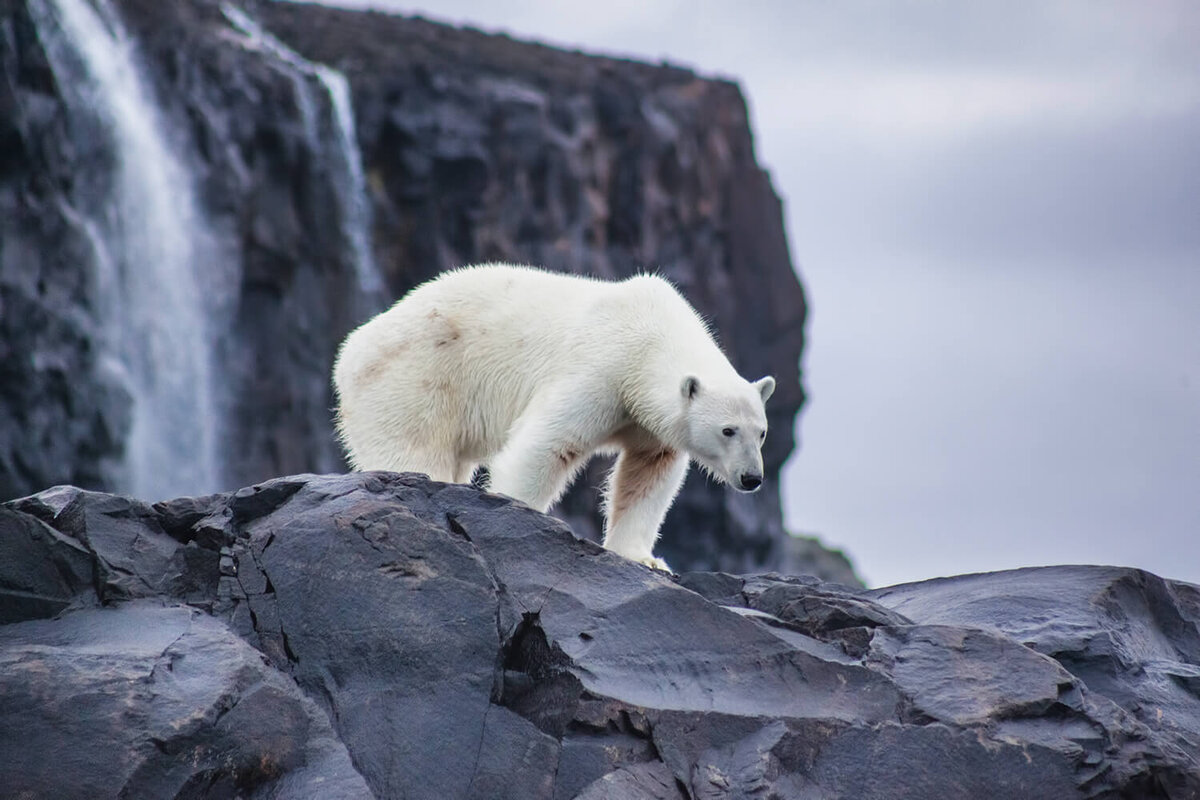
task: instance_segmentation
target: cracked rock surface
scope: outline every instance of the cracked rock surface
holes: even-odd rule
[[[656,573],[575,537],[562,523],[504,498],[403,473],[283,477],[232,493],[151,504],[62,486],[0,508],[0,797],[623,798],[1200,797],[1200,588],[1127,568],[1055,567],[943,579],[866,592],[802,576]]]

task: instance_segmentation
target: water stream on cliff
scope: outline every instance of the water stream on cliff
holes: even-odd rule
[[[308,61],[262,28],[255,20],[233,5],[224,4],[221,9],[230,23],[246,37],[245,46],[270,55],[289,68],[308,139],[315,153],[325,149],[317,146],[321,139],[315,99],[312,93],[311,81],[317,81],[328,94],[335,142],[331,180],[339,207],[343,242],[351,256],[360,290],[369,311],[377,311],[382,301],[384,286],[372,254],[371,239],[371,211],[357,138],[349,85],[341,73],[327,66]]]
[[[161,115],[140,75],[135,47],[112,9],[102,0],[30,0],[29,9],[69,113],[68,124],[82,167],[63,215],[93,247],[93,291],[105,354],[119,367],[133,399],[131,429],[126,448],[126,486],[118,487],[146,500],[209,492],[220,488],[213,358],[213,335],[200,268],[205,264],[206,228],[198,211],[190,173],[178,159]]]

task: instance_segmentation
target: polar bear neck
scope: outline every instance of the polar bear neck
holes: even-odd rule
[[[715,342],[709,327],[701,317],[668,282],[653,276],[638,276],[620,285],[628,288],[622,313],[633,337],[629,351],[637,354],[636,363],[627,371],[622,393],[626,408],[634,421],[671,447],[685,450],[688,437],[687,403],[683,393],[684,380],[689,376],[697,378],[702,386],[722,389],[745,383]]]

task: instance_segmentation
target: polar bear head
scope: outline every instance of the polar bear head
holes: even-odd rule
[[[713,477],[739,491],[750,492],[757,490],[762,483],[763,469],[761,450],[767,431],[765,403],[775,389],[775,379],[768,376],[752,383],[739,378],[735,381],[709,382],[695,376],[686,376],[681,387],[685,404],[689,455]]]

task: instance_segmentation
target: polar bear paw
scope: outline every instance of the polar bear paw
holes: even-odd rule
[[[673,571],[663,559],[648,554],[647,556],[636,558],[634,560],[651,568],[668,573],[673,574]]]

